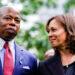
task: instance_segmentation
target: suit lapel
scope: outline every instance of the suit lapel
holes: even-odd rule
[[[22,64],[22,60],[23,58],[22,57],[24,56],[22,56],[20,47],[15,43],[15,62],[14,71],[13,75],[18,75],[19,73],[18,68],[19,70]],[[17,71],[18,71],[18,72],[17,73]]]
[[[74,75],[75,75],[75,62],[74,64]]]
[[[3,75],[2,67],[1,60],[0,58],[0,75]]]
[[[52,58],[53,60],[51,62],[51,59],[47,61],[49,62],[46,63],[48,70],[50,70],[50,73],[51,71],[53,75],[64,75],[64,73],[61,62],[60,55],[56,53],[57,54],[53,57]]]

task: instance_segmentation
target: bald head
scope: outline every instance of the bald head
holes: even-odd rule
[[[6,12],[10,12],[11,10],[15,12],[20,15],[19,11],[18,11],[11,7],[7,6],[4,6],[0,8],[0,16]]]

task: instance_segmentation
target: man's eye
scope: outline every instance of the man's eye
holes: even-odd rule
[[[19,23],[20,23],[20,20],[16,19],[15,21]]]
[[[19,22],[21,21],[17,19],[15,21]]]
[[[8,20],[12,19],[9,17],[4,18],[7,20]]]

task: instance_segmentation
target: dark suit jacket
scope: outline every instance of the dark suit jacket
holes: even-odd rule
[[[61,62],[60,56],[58,52],[54,55],[54,56],[50,58],[39,63],[38,74],[39,75],[65,75],[64,72]]]
[[[14,71],[13,75],[36,75],[37,67],[37,59],[31,54],[27,51],[21,47],[19,46],[15,43],[15,62]],[[0,75],[3,75],[3,72],[1,66],[1,61],[0,63]]]

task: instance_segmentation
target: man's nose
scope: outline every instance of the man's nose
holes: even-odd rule
[[[15,20],[13,18],[10,23],[10,25],[15,26]]]

